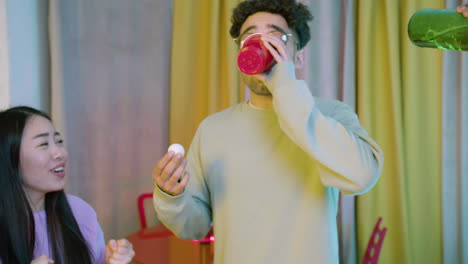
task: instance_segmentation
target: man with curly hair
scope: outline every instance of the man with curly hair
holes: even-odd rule
[[[257,75],[241,74],[242,79],[252,92],[249,100],[210,116],[201,123],[193,140],[186,160],[179,154],[169,152],[159,161],[152,175],[156,185],[154,192],[154,205],[160,220],[179,237],[186,239],[201,239],[206,235],[213,222],[215,238],[215,263],[295,263],[339,264],[338,241],[336,217],[339,191],[351,195],[361,194],[373,187],[380,176],[383,164],[383,154],[379,147],[361,126],[355,114],[350,107],[340,102],[313,97],[306,83],[296,79],[295,71],[304,66],[304,47],[310,39],[308,22],[312,17],[307,7],[293,0],[246,0],[233,9],[231,35],[241,45],[249,35],[260,33],[264,44],[277,62],[272,69]]]

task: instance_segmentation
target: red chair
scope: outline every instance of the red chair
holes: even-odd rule
[[[126,237],[133,245],[135,253],[133,261],[139,264],[166,264],[171,263],[171,257],[170,253],[171,243],[171,239],[173,239],[173,233],[161,224],[148,227],[144,204],[145,200],[152,198],[152,193],[144,193],[139,196],[137,200],[137,205],[139,216],[139,220],[141,228],[136,232]]]
[[[196,243],[199,244],[199,252],[196,254],[190,253],[190,241],[187,241],[176,238],[171,231],[161,224],[159,225],[148,227],[147,222],[147,218],[145,210],[145,200],[154,198],[152,193],[142,193],[137,200],[137,204],[141,229],[127,238],[134,245],[135,254],[134,261],[138,263],[147,264],[159,263],[163,264],[172,263],[179,263],[179,261],[173,259],[173,256],[172,252],[179,249],[186,252],[178,252],[177,255],[191,255],[194,263],[199,263],[203,264],[208,263],[213,263],[212,243],[215,239],[211,230],[203,240],[192,240],[192,243]],[[197,262],[193,257],[200,256]],[[156,248],[160,251],[158,255],[155,251]],[[161,254],[161,252],[165,252],[165,254]],[[184,263],[188,263],[186,260]]]
[[[144,194],[139,195],[137,203],[140,223],[141,230],[139,232],[139,236],[146,239],[153,238],[164,237],[168,237],[173,235],[172,232],[162,225],[163,224],[153,227],[149,228],[148,229],[146,220],[147,220],[145,211],[144,202],[147,199],[152,199],[154,194],[150,193],[144,193]]]
[[[137,204],[138,208],[140,224],[141,228],[143,229],[147,227],[146,219],[146,215],[144,205],[144,200],[149,199],[153,197],[153,194],[151,193],[143,193],[145,194],[141,194],[138,198]]]
[[[387,228],[384,228],[380,229],[380,225],[382,221],[382,217],[380,217],[377,222],[373,230],[373,232],[369,240],[363,261],[363,264],[377,264],[382,246],[387,230]]]

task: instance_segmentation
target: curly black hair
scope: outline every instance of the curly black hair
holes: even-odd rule
[[[310,39],[310,31],[308,23],[313,18],[307,7],[301,3],[296,2],[296,0],[247,0],[240,3],[233,11],[231,19],[232,24],[230,30],[231,37],[235,38],[239,37],[241,27],[248,17],[258,12],[266,12],[281,15],[286,21],[289,27],[297,34],[299,40],[298,47],[300,50],[305,46]]]

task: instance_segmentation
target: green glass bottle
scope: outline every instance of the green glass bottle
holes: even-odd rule
[[[408,34],[411,41],[417,46],[462,51],[468,51],[468,19],[454,10],[446,9],[422,9],[413,14],[408,25]]]

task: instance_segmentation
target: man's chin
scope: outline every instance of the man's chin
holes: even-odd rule
[[[251,92],[257,95],[262,96],[272,96],[271,92],[265,87],[251,88],[249,87]]]
[[[252,77],[253,77],[259,81],[264,82],[266,79],[268,75],[264,72],[265,73],[255,74],[257,75],[252,75]]]
[[[271,94],[264,82],[265,78],[266,80],[266,75],[262,73],[263,74],[253,75],[248,75],[242,74],[241,77],[246,85],[248,86],[251,92],[257,95],[262,96],[271,96]]]

